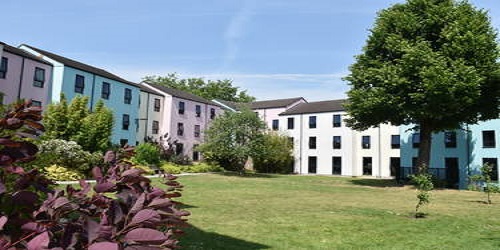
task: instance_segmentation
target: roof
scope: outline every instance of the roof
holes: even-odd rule
[[[4,46],[3,50],[7,52],[21,56],[44,64],[51,65],[52,67],[52,64],[51,63],[44,60],[20,49],[9,45],[2,42],[0,42],[0,44]]]
[[[28,45],[24,44],[22,46],[28,47],[40,53],[45,56],[46,56],[67,66],[77,69],[95,74],[106,78],[124,83],[134,86],[139,87],[139,85],[135,83],[126,80],[105,70],[76,61],[44,50]]]
[[[261,109],[274,108],[287,107],[292,104],[305,99],[301,97],[295,97],[297,98],[279,99],[274,100],[258,101],[250,103],[250,108],[253,109]]]
[[[279,116],[286,115],[293,115],[300,114],[317,113],[330,112],[341,111],[345,111],[345,109],[343,105],[346,101],[345,99],[341,99],[339,100],[333,100],[323,101],[317,102],[303,103],[291,108],[284,112],[278,115],[281,115]]]
[[[219,107],[220,105],[216,103],[198,96],[184,91],[159,85],[148,82],[143,82],[146,84],[163,92],[176,97],[184,99],[202,103],[208,104]]]
[[[239,110],[242,104],[243,105],[245,104],[243,103],[235,102],[231,101],[227,101],[218,99],[215,101],[219,102],[224,105],[234,110]]]
[[[139,87],[140,87],[140,91],[141,91],[157,95],[162,96],[164,96],[164,94],[149,87],[149,86],[142,84],[140,84]]]

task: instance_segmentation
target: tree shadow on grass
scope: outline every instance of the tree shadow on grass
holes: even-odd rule
[[[214,249],[221,250],[225,249],[230,250],[236,249],[241,250],[250,250],[265,249],[269,249],[270,247],[262,244],[251,242],[223,235],[212,232],[206,232],[196,227],[192,226],[191,227],[182,229],[186,233],[180,239],[180,244],[183,249]]]
[[[214,173],[216,174],[226,176],[232,176],[246,178],[277,178],[278,176],[278,174],[270,174],[258,173],[254,173],[248,172],[241,174],[237,172],[227,171],[223,172]]]
[[[402,185],[397,183],[397,181],[393,179],[354,179],[350,181],[352,182],[351,183],[355,185],[367,186],[376,187],[401,187]]]

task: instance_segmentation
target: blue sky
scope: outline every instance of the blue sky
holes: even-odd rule
[[[57,0],[42,1],[36,0],[2,0],[3,31],[0,40],[15,46],[25,43],[110,71],[132,81],[140,81],[142,77],[149,75],[163,75],[176,72],[182,77],[203,77],[207,79],[233,79],[235,85],[261,100],[302,96],[311,101],[344,98],[348,85],[340,79],[347,74],[349,65],[353,63],[355,55],[360,53],[378,11],[402,0],[186,0],[182,1],[162,0],[133,1],[129,0],[89,0],[79,1]],[[472,0],[477,7],[489,10],[494,27],[500,30],[500,3],[496,0]]]

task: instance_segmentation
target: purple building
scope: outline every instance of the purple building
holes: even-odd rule
[[[0,42],[0,47],[4,47],[0,52],[1,57],[0,68],[0,91],[4,94],[1,104],[9,104],[14,102],[19,99],[29,99],[33,100],[33,105],[45,107],[49,104],[51,99],[50,95],[52,71],[53,67],[50,63],[41,59],[22,50]]]

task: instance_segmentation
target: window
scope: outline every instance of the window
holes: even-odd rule
[[[391,148],[394,149],[399,149],[400,147],[400,135],[391,135]]]
[[[33,86],[42,88],[44,87],[45,75],[45,70],[41,68],[35,67],[34,77],[33,82]]]
[[[201,106],[200,105],[196,105],[195,108],[196,117],[201,117]]]
[[[5,80],[6,76],[8,69],[8,58],[4,57],[1,58],[0,69],[0,78]]]
[[[310,116],[309,119],[309,128],[316,128],[316,116]]]
[[[418,133],[414,133],[412,136],[412,142],[413,148],[418,148],[420,144],[420,134]]]
[[[341,136],[333,136],[333,149],[341,149]]]
[[[498,169],[497,158],[483,158],[483,166],[484,164],[488,164],[493,167],[492,168],[491,176],[490,176],[492,181],[498,181]]]
[[[181,101],[179,101],[178,106],[178,114],[184,114],[185,110],[185,103]]]
[[[159,112],[161,107],[160,99],[156,98],[154,100],[154,110],[155,112]]]
[[[152,134],[158,134],[159,130],[159,122],[157,121],[153,121],[152,124]]]
[[[333,115],[333,127],[341,127],[341,115]]]
[[[495,137],[495,131],[491,130],[487,131],[482,131],[483,145],[484,148],[493,148],[496,146]]]
[[[194,128],[194,137],[200,137],[200,125],[195,125]]]
[[[121,147],[123,147],[128,144],[128,139],[120,139],[120,143]]]
[[[32,102],[31,106],[36,107],[41,107],[42,105],[41,101],[33,100],[30,101]]]
[[[179,136],[183,136],[184,134],[184,128],[183,123],[178,123],[177,126],[177,135]]]
[[[417,166],[418,158],[416,157],[412,157],[412,168],[414,168],[414,170]]]
[[[294,129],[294,118],[288,118],[287,121],[287,128],[290,129]]]
[[[176,155],[182,155],[183,153],[183,144],[181,143],[175,143],[175,151]]]
[[[335,175],[341,175],[341,168],[342,164],[341,161],[341,157],[332,157],[332,174]]]
[[[279,128],[279,120],[277,119],[273,120],[272,121],[272,130],[278,130]]]
[[[315,156],[309,156],[308,159],[308,173],[316,173],[317,171],[317,157]]]
[[[127,88],[125,88],[124,95],[124,103],[127,104],[131,104],[132,97],[132,93],[131,89]]]
[[[210,119],[214,119],[216,115],[215,110],[216,109],[212,108],[210,110]]]
[[[80,75],[77,74],[75,77],[75,90],[74,88],[75,93],[78,93],[83,94],[85,85],[84,80],[85,80],[84,76]]]
[[[101,98],[104,99],[109,99],[110,93],[110,83],[104,82],[103,82],[101,92]]]
[[[122,128],[123,130],[127,130],[129,129],[130,119],[129,115],[127,114],[123,114],[122,119]]]
[[[452,131],[448,131],[444,133],[444,143],[446,148],[456,148],[457,146],[457,139],[456,132]]]
[[[316,137],[309,137],[309,149],[316,149]]]
[[[371,140],[370,136],[362,136],[362,148],[365,149],[370,149],[371,145],[370,138]]]
[[[194,144],[193,147],[193,151],[192,160],[195,161],[199,161],[200,155],[199,151],[197,150],[198,144]]]
[[[372,157],[363,157],[363,175],[372,175]]]

